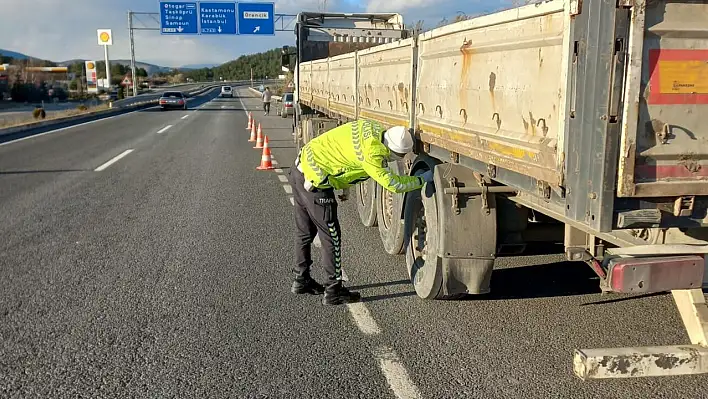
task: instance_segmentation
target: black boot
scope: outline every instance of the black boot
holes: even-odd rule
[[[297,277],[293,283],[291,288],[291,292],[295,294],[301,294],[322,295],[324,292],[324,287],[309,276],[305,276],[303,277]]]
[[[325,289],[324,296],[321,302],[325,305],[337,305],[358,302],[360,301],[361,297],[360,293],[350,291],[339,282],[329,286]]]

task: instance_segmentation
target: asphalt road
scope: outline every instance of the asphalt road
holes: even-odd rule
[[[707,398],[708,379],[700,377],[581,382],[571,374],[571,353],[574,348],[688,343],[670,298],[664,294],[633,299],[622,296],[601,297],[589,272],[577,264],[555,263],[556,255],[540,255],[503,260],[494,277],[493,296],[463,301],[424,301],[417,298],[406,278],[404,259],[385,255],[375,230],[360,226],[353,201],[341,204],[344,267],[352,285],[364,294],[364,304],[347,307],[323,307],[316,298],[290,295],[293,221],[287,186],[282,180],[295,155],[289,120],[261,115],[256,98],[243,100],[267,134],[280,171],[256,171],[262,154],[249,141],[241,99],[218,99],[212,94],[193,103],[189,111],[145,110],[15,142],[0,144],[0,381],[0,397],[18,398],[111,397],[366,398]]]

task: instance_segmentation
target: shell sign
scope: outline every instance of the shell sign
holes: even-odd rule
[[[109,29],[98,29],[97,32],[98,40],[98,44],[101,45],[106,46],[111,45],[113,44],[112,37],[112,31]]]

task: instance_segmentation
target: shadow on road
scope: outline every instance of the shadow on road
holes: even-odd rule
[[[80,172],[90,172],[90,170],[76,169],[68,169],[64,170],[30,170],[8,171],[0,171],[0,175],[26,174],[52,173],[57,173]]]
[[[389,281],[391,282],[374,283],[361,285],[349,287],[349,289],[354,290],[359,290],[363,289],[383,287],[399,285],[409,285],[410,281],[406,279],[405,280]]]
[[[582,263],[561,262],[548,264],[498,269],[492,273],[491,293],[478,298],[488,300],[500,300],[584,295],[601,293],[598,278],[590,268]],[[464,299],[474,299],[476,296],[470,296]]]
[[[609,299],[585,303],[579,306],[584,306],[599,305],[617,303],[632,300],[667,295],[667,292],[661,292],[657,293],[653,293],[638,295],[617,297]],[[615,293],[614,296],[618,296]],[[612,295],[611,293],[607,295]]]
[[[207,107],[196,109],[197,112],[213,112],[217,111],[221,112],[232,111],[236,111],[240,112],[244,110],[237,108],[227,108],[223,109],[219,107],[220,108],[205,108]],[[245,130],[245,125],[244,128]]]
[[[365,303],[367,302],[371,302],[389,299],[392,299],[405,297],[416,296],[415,290],[414,291],[406,292],[379,295],[369,296],[362,296],[361,301]]]
[[[148,108],[140,111],[138,112],[145,113],[157,113],[166,112],[183,111],[187,111],[191,109],[189,108],[186,110],[177,108],[171,109],[166,109],[164,110],[158,107],[153,107],[155,108]]]

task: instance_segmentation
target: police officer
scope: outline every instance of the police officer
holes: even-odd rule
[[[432,182],[433,172],[428,170],[421,176],[398,176],[385,168],[385,161],[395,159],[401,159],[413,149],[413,139],[404,126],[396,126],[387,130],[377,122],[368,120],[357,120],[337,127],[313,139],[303,147],[290,171],[290,182],[293,188],[295,216],[297,228],[295,278],[291,289],[292,293],[320,295],[324,293],[323,304],[334,305],[356,302],[361,298],[359,293],[350,291],[342,285],[341,256],[342,239],[338,217],[335,190],[343,190],[340,200],[345,200],[350,186],[372,178],[385,189],[398,194],[422,188],[424,182]],[[311,278],[311,245],[318,232],[322,243],[324,268],[327,274],[326,288]]]

